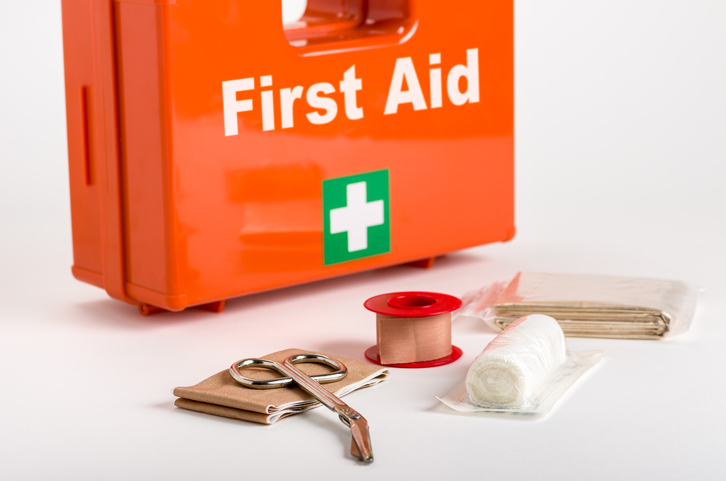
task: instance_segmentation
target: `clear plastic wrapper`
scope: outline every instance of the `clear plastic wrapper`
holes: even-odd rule
[[[480,412],[485,411],[538,414],[548,412],[565,391],[586,371],[600,361],[603,351],[571,353],[567,349],[563,332],[556,321],[548,316],[535,314],[523,317],[511,325],[490,342],[469,368],[466,379],[440,400],[451,408],[461,412]]]
[[[519,272],[511,282],[496,283],[464,296],[464,305],[455,315],[479,317],[497,329],[502,330],[520,317],[534,313],[545,314],[557,319],[566,336],[582,337],[640,339],[658,339],[686,331],[689,327],[694,314],[700,289],[695,285],[679,281],[592,275],[536,273]]]

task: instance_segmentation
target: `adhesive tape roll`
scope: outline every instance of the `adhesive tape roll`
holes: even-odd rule
[[[453,362],[461,357],[462,351],[451,343],[451,312],[459,308],[462,304],[460,299],[449,295],[429,292],[411,291],[384,294],[370,298],[363,305],[376,314],[377,344],[366,351],[365,355],[370,361],[388,366],[413,368],[432,367]]]

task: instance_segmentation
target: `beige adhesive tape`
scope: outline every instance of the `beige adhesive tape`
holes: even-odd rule
[[[434,316],[413,318],[401,318],[377,314],[377,343],[379,359],[382,364],[398,364],[429,361],[441,358],[451,354],[451,314],[448,313]]]
[[[416,291],[418,292],[401,292],[385,294],[368,299],[364,304],[366,308],[376,313],[377,344],[366,351],[366,356],[369,360],[384,365],[398,367],[431,367],[450,363],[461,357],[461,350],[451,344],[451,312],[461,307],[461,302],[458,298],[444,294]]]

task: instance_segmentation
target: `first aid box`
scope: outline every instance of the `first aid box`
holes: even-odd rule
[[[513,85],[513,0],[307,0],[300,17],[282,22],[282,0],[62,0],[63,30],[74,259],[73,274],[78,279],[105,289],[111,297],[138,305],[143,314],[162,309],[177,311],[196,305],[219,311],[228,298],[380,267],[411,262],[486,243],[510,240],[514,234]]]

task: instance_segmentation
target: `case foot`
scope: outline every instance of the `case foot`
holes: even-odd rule
[[[224,309],[226,300],[220,300],[222,301],[217,301],[204,304],[195,307],[200,309],[216,313],[221,313]]]
[[[422,259],[406,263],[404,265],[412,267],[428,269],[432,267],[436,258],[437,257],[430,257],[428,258]]]
[[[156,314],[165,311],[165,309],[154,306],[148,304],[142,303],[138,305],[139,313],[143,316],[148,316]]]

